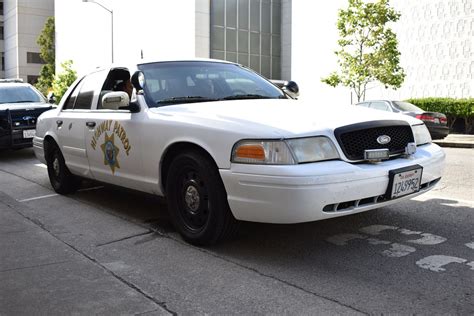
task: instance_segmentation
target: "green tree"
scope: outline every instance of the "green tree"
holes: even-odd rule
[[[37,82],[35,86],[46,96],[51,89],[55,74],[55,22],[54,17],[49,17],[46,21],[43,29],[37,40],[37,43],[40,47],[40,55],[45,63],[41,68],[40,75]]]
[[[339,72],[333,72],[327,78],[322,78],[323,82],[335,87],[340,84],[350,88],[355,92],[358,101],[365,100],[365,95],[368,83],[377,81],[383,84],[386,88],[390,87],[395,89],[400,87],[405,77],[404,71],[399,64],[400,60],[400,53],[397,48],[398,42],[395,34],[389,26],[389,22],[395,22],[400,18],[400,14],[389,5],[389,0],[378,0],[366,3],[362,0],[349,0],[347,9],[339,10],[337,25],[340,37],[338,41],[340,49],[334,52],[338,58]]]
[[[64,71],[56,75],[52,84],[52,88],[56,101],[57,105],[65,93],[71,84],[77,79],[77,75],[76,71],[72,69],[73,60],[69,60],[62,63],[61,66]]]

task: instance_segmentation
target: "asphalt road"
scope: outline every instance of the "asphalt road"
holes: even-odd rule
[[[166,215],[166,204],[156,197],[114,187],[85,182],[82,191],[70,196],[59,196],[52,191],[45,168],[35,158],[31,149],[0,152],[0,314],[142,314],[146,315],[181,314],[449,314],[473,315],[474,309],[474,149],[446,148],[447,162],[444,178],[433,191],[409,201],[352,216],[298,225],[270,225],[243,223],[237,239],[211,248],[197,248],[184,243],[171,226]]]

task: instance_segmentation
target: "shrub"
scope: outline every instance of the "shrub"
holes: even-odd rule
[[[76,71],[72,69],[73,60],[69,60],[62,63],[61,66],[64,71],[56,75],[52,85],[54,95],[56,99],[56,103],[58,104],[65,93],[71,84],[76,80],[77,76]]]
[[[437,112],[444,113],[447,117],[448,121],[448,125],[451,130],[456,120],[461,119],[464,121],[465,133],[473,133],[474,117],[474,98],[459,99],[449,98],[421,98],[417,99],[411,99],[405,100],[421,108],[426,111]]]

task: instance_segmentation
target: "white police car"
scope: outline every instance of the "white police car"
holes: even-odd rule
[[[47,165],[52,186],[60,194],[70,193],[77,189],[79,178],[89,178],[166,197],[172,221],[185,240],[200,245],[212,244],[232,234],[240,220],[271,223],[298,223],[352,214],[392,204],[428,191],[440,180],[445,158],[443,151],[432,142],[428,131],[421,121],[405,116],[350,107],[319,106],[318,101],[289,100],[285,92],[257,74],[237,64],[212,60],[188,60],[142,63],[130,68],[120,67],[98,70],[76,81],[65,95],[57,109],[44,113],[39,119],[33,145],[37,157]],[[130,73],[134,89],[131,103],[127,90]]]

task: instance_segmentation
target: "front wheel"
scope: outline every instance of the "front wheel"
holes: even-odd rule
[[[178,231],[187,242],[197,245],[210,245],[229,237],[235,233],[238,223],[233,216],[228,205],[226,192],[216,166],[207,157],[197,152],[191,151],[177,156],[171,163],[167,178],[166,189],[169,212],[174,225]]]
[[[72,174],[67,167],[63,156],[58,146],[54,146],[50,155],[47,160],[47,167],[49,179],[52,186],[55,191],[60,194],[66,194],[75,192],[78,188],[80,183],[79,179]]]

